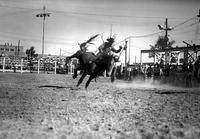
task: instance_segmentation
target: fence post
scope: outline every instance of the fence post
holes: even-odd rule
[[[55,61],[55,75],[56,73],[57,61]]]
[[[3,72],[5,72],[5,57],[3,57]]]
[[[40,65],[40,59],[38,59],[38,73],[39,75]]]
[[[21,60],[21,74],[23,71],[23,57]]]
[[[72,64],[72,60],[70,63],[70,72],[72,75],[72,68],[73,70]]]

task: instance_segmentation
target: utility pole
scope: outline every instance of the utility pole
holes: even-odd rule
[[[199,15],[198,13],[197,17],[200,18],[200,9],[199,10]],[[200,20],[199,18],[199,23],[200,21]]]
[[[20,39],[18,42],[17,55],[19,57],[20,45]]]
[[[44,40],[45,26],[45,21],[46,17],[50,17],[50,14],[52,13],[47,13],[45,12],[46,8],[47,7],[43,6],[43,13],[37,14],[36,17],[39,17],[43,18],[43,29],[42,42],[42,58],[44,54]]]
[[[62,49],[60,48],[59,60],[61,63],[61,53]]]
[[[135,65],[137,62],[137,56],[135,56]]]
[[[158,25],[158,26],[160,30],[165,30],[165,50],[168,46],[168,31],[172,30],[173,28],[168,26],[168,18],[166,18],[165,23],[165,27],[161,26],[163,25]],[[165,65],[167,62],[167,54],[169,53],[165,52]]]
[[[126,39],[125,44],[125,49],[126,47],[125,52],[125,68],[127,65],[127,45],[128,41]]]
[[[165,46],[166,44],[165,48],[167,48],[168,38],[168,19],[166,17],[165,26],[166,24],[165,29]]]
[[[127,45],[128,41],[126,39],[125,44],[125,71],[124,78],[126,79],[128,76],[127,67],[128,69],[127,56]]]
[[[199,20],[200,23],[200,8],[199,10],[199,14],[197,16]],[[196,60],[198,57],[198,51],[196,51]]]
[[[110,30],[110,39],[112,36],[112,25],[111,23]]]
[[[130,66],[130,53],[131,41],[131,36],[129,39],[129,52],[128,63]]]
[[[167,42],[168,44],[168,31],[172,30],[173,28],[168,26],[168,18],[166,18],[165,23],[165,27],[161,26],[163,25],[158,25],[158,26],[160,30],[165,30],[165,47],[169,46],[168,45]]]
[[[61,53],[62,49],[60,47],[60,54],[59,54],[61,58]]]

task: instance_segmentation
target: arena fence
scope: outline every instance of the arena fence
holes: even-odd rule
[[[23,73],[27,72],[36,73],[47,73],[56,74],[60,73],[61,74],[73,74],[74,68],[75,65],[74,65],[73,61],[67,64],[65,63],[65,59],[53,58],[29,58],[31,59],[25,58],[0,57],[0,72],[18,72]]]

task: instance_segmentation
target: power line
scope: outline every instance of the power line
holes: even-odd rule
[[[171,31],[173,31],[173,32],[181,30],[188,29],[192,27],[192,25],[190,24],[188,25],[182,26]]]
[[[27,14],[29,12],[33,12],[29,10],[24,10],[26,11],[13,12],[12,13],[0,14],[0,17],[4,17],[16,15],[21,14]]]
[[[192,26],[200,23],[199,19],[198,21],[194,21],[196,22],[189,25]]]
[[[0,4],[0,7],[8,8],[21,9],[22,10],[23,8],[23,10],[25,9],[28,10],[26,9],[31,10],[42,10],[40,8],[38,9],[33,8],[21,7],[12,6],[4,5]]]
[[[107,14],[101,14],[93,13],[79,12],[73,12],[69,11],[71,12],[65,11],[61,11],[57,10],[49,9],[49,11],[57,13],[67,14],[80,15],[84,15],[97,16],[108,17],[112,17],[127,18],[132,18],[147,19],[160,19],[165,17],[158,17],[154,16],[156,17],[150,16],[142,16],[128,15],[121,15]],[[171,17],[171,19],[186,19],[184,18],[177,18]]]
[[[164,32],[165,31],[161,31],[157,32],[149,34],[136,36],[130,36],[121,41],[114,45],[117,45],[127,40],[127,39],[134,38],[141,38],[150,37]],[[189,19],[188,19],[185,21],[178,24],[173,27],[174,28],[178,27],[194,19],[195,18],[197,18],[195,17],[197,16],[193,17]]]
[[[157,32],[144,35],[135,36],[131,36],[131,38],[141,38],[150,37],[164,32],[165,31],[161,31]]]
[[[174,28],[176,28],[192,20],[196,18],[196,17],[197,16],[193,17],[185,21],[178,24],[173,27]]]
[[[129,39],[134,38],[141,38],[150,37],[164,32],[165,31],[161,31],[157,32],[144,35],[132,36],[127,37],[124,39],[113,45],[115,46],[120,44],[124,42]]]
[[[55,10],[51,10],[51,11],[59,13],[69,14],[84,15],[100,16],[117,17],[123,17],[127,18],[131,17],[136,18],[157,18],[155,19],[160,18],[164,18],[162,17],[157,17],[143,16],[139,16],[123,15],[115,15],[105,14],[101,14],[85,13],[73,12],[59,11]],[[130,38],[139,38],[150,37],[161,33],[165,31],[160,31],[158,32],[157,32],[149,34],[137,36],[130,36]],[[35,10],[39,10],[40,9],[27,8],[17,7],[11,6],[7,6],[3,5],[5,6],[0,5],[0,7],[14,8],[21,9]],[[174,26],[174,28],[176,28],[183,25],[184,24],[194,19],[196,17],[193,17],[189,19]],[[126,41],[124,40],[123,40],[118,43],[116,45],[120,43]]]
[[[76,12],[61,11],[57,10],[49,9],[48,11],[54,12],[57,13],[67,14],[78,15],[84,15],[88,16],[86,15],[92,16],[107,17],[111,17],[126,18],[131,18],[146,19],[162,19],[165,17],[153,16],[143,16],[127,15],[122,15],[106,14],[98,14],[96,13]],[[12,6],[4,5],[0,4],[0,7],[10,8],[21,9],[25,9],[37,11],[35,10],[41,10],[40,8],[38,9],[33,8],[21,7]],[[174,17],[170,17],[170,19],[180,19],[182,20],[186,18]]]
[[[96,11],[98,9],[105,11],[106,9],[109,13],[110,11],[110,10],[116,10],[116,12],[119,11],[119,9],[117,8],[115,8],[113,9],[113,6],[112,9],[109,8],[110,9],[103,7],[99,7],[91,6],[93,7],[87,6],[75,6],[75,8],[82,9],[88,9],[86,10],[91,9],[89,10],[94,9]],[[159,18],[163,18],[165,17],[157,16],[136,16],[134,17],[145,18],[156,18],[161,19]],[[169,17],[169,19],[176,20],[184,20],[188,18],[184,17]],[[67,11],[63,11],[55,10],[51,9],[53,10],[51,11],[60,12],[69,13]],[[132,9],[131,8],[127,9],[127,6],[125,10],[124,8],[123,11],[131,11]],[[66,6],[67,9],[74,7],[72,6]],[[120,13],[122,10],[123,9],[120,9]]]
[[[17,38],[24,38],[25,35],[27,37],[25,39],[29,40],[27,39],[37,38],[35,40],[41,37],[42,36],[31,35],[27,36],[27,34],[17,34],[14,32],[4,32],[0,31],[0,35],[1,34],[5,36],[11,36],[9,37],[15,36],[16,37],[17,35]],[[52,37],[46,36],[47,40],[52,40],[50,41],[54,40],[58,42],[59,40],[59,42],[62,41],[63,43],[63,41],[70,44],[71,43],[72,44],[76,44],[71,42],[81,42],[86,40],[74,40],[62,38],[60,38],[56,37],[58,38],[51,36]]]
[[[56,13],[72,14],[77,15],[88,15],[95,16],[112,17],[127,18],[132,18],[147,19],[159,19],[163,18],[162,19],[166,17],[156,16],[143,16],[127,15],[121,15],[107,14],[103,14],[91,13],[75,12],[62,11],[50,9],[48,10]],[[12,6],[4,5],[0,4],[0,7],[10,8],[21,9],[36,10],[41,10],[41,8],[37,9],[33,8],[21,7]],[[169,17],[169,19],[177,19],[182,20],[187,18],[175,17]]]
[[[106,16],[111,17],[109,16],[116,17],[123,17],[127,18],[131,17],[136,18],[144,18],[149,19],[147,18],[155,19],[159,19],[163,18],[162,19],[166,17],[156,16],[143,16],[127,15],[121,15],[105,14],[100,14],[90,13],[76,12],[60,11],[61,10],[50,9],[50,11],[58,13],[71,14],[82,15],[86,15],[101,16]],[[86,7],[78,6],[79,10],[81,8],[92,9],[96,10],[97,9],[102,9],[104,12],[106,9],[110,11],[110,9],[97,7]],[[2,5],[4,6],[0,5],[3,7],[11,8],[24,9],[28,9],[37,10],[39,9],[30,8],[18,7],[12,6]],[[172,20],[174,19],[175,20],[182,20],[187,18],[181,17],[167,17]],[[71,6],[67,6],[70,7],[71,9]],[[127,10],[126,8],[125,10]],[[121,9],[120,10],[121,12]]]
[[[171,33],[170,35],[179,35],[180,33],[180,35],[184,33],[196,32],[195,31],[197,30],[192,30],[188,31],[183,31],[175,33]]]
[[[0,36],[5,37],[13,38],[16,39],[20,40],[29,41],[37,42],[38,43],[42,41],[39,39],[34,39],[24,38],[17,36],[18,37],[15,36],[3,34],[0,33]],[[65,44],[73,46],[77,46],[77,44],[75,43],[71,43],[67,42],[69,43],[65,42],[59,42],[46,40],[45,43],[52,44],[54,44],[67,45]]]

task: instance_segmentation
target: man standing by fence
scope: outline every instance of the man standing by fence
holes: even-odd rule
[[[198,57],[194,64],[194,79],[196,79],[199,83],[200,79],[199,80],[200,77],[199,76],[200,72],[199,74],[200,62],[200,56],[198,56]]]

